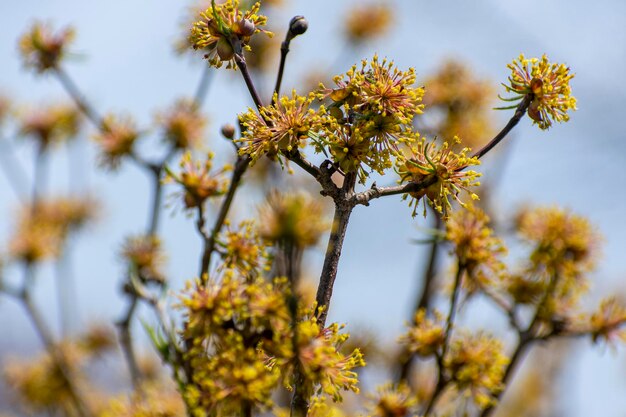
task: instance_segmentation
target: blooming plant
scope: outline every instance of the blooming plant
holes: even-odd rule
[[[596,311],[586,313],[580,306],[597,259],[600,238],[586,219],[557,207],[524,209],[514,221],[524,254],[518,264],[507,258],[506,242],[491,226],[489,203],[480,206],[480,161],[497,146],[526,114],[541,130],[568,119],[577,106],[569,84],[574,75],[566,65],[550,62],[547,57],[527,59],[522,55],[507,67],[512,71],[504,86],[515,111],[509,122],[490,140],[483,140],[495,130],[487,108],[491,86],[475,79],[461,63],[449,62],[422,86],[414,68],[399,68],[392,60],[374,55],[311,91],[280,92],[289,50],[296,37],[306,34],[309,22],[301,15],[290,20],[281,47],[276,86],[265,102],[250,72],[268,70],[263,61],[267,50],[256,46],[267,35],[275,2],[212,1],[196,14],[183,44],[202,53],[205,76],[225,65],[241,77],[255,105],[237,114],[238,128],[225,124],[220,131],[234,152],[219,156],[205,148],[207,118],[201,107],[209,83],[201,82],[194,99],[181,99],[155,113],[152,129],[141,128],[130,115],[100,114],[64,71],[65,59],[75,31],[36,23],[18,40],[24,68],[56,77],[74,100],[74,106],[53,106],[16,113],[19,136],[34,140],[36,165],[29,197],[23,195],[24,178],[10,178],[23,201],[4,257],[9,268],[0,270],[0,294],[22,303],[45,347],[45,352],[34,361],[8,363],[4,376],[18,404],[29,412],[62,416],[211,417],[267,415],[305,417],[360,415],[383,417],[464,415],[489,416],[497,409],[507,410],[503,398],[526,352],[542,341],[588,336],[593,342],[625,341],[626,306],[616,296],[602,301]],[[83,117],[91,122],[100,166],[114,172],[132,162],[147,174],[154,190],[145,231],[128,235],[117,251],[123,267],[122,294],[127,307],[117,324],[118,340],[132,383],[126,395],[99,387],[89,366],[117,346],[109,328],[97,326],[61,339],[49,325],[32,298],[40,265],[49,262],[63,263],[75,235],[100,217],[94,196],[50,197],[43,188],[45,162],[58,144],[77,138]],[[424,274],[416,308],[395,350],[357,333],[351,338],[344,325],[327,321],[349,221],[356,206],[368,206],[380,198],[409,200],[414,218],[420,212],[436,224],[429,243],[432,261]],[[166,267],[168,238],[159,232],[166,191],[191,219],[201,243],[196,276],[187,277],[184,290],[173,289]],[[469,330],[457,318],[475,295],[492,302],[507,320],[517,340],[512,347],[486,329]],[[384,4],[359,6],[346,22],[344,34],[351,45],[362,45],[390,29],[392,9]],[[254,176],[274,185],[265,189],[256,182],[254,188],[267,194],[252,216],[238,220],[245,181]],[[152,319],[141,321],[160,363],[150,362],[139,354],[133,324],[142,305]],[[307,280],[306,252],[325,238],[327,244],[316,289]],[[433,261],[442,248],[449,249],[453,282],[439,291]],[[161,154],[146,153],[143,144],[156,131]],[[283,184],[288,175],[309,181],[294,192]],[[378,389],[362,393],[362,375],[381,383]],[[0,122],[10,119],[10,101],[0,98]],[[423,120],[431,106],[440,112],[440,121]],[[5,271],[24,270],[23,279],[5,279]],[[435,294],[444,295],[443,309],[435,309]],[[392,185],[378,186],[371,177],[386,179]]]

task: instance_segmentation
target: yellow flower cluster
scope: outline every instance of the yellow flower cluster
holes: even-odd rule
[[[403,417],[411,415],[412,410],[417,403],[417,399],[406,385],[395,386],[391,384],[385,384],[377,389],[377,394],[371,397],[371,403],[368,408],[367,417]]]
[[[201,113],[199,108],[194,101],[185,99],[180,99],[169,109],[165,111],[157,113],[155,120],[157,125],[162,131],[165,140],[173,146],[179,149],[185,149],[196,148],[202,142],[207,120]]]
[[[445,333],[442,316],[437,312],[434,313],[434,319],[428,318],[425,309],[419,309],[415,315],[413,325],[409,328],[408,332],[400,337],[399,343],[407,346],[409,352],[424,357],[432,355],[438,352],[443,345],[445,340]]]
[[[596,342],[602,339],[610,342],[616,339],[626,343],[626,329],[623,328],[626,321],[626,306],[615,297],[611,297],[602,301],[597,311],[590,315],[589,319],[590,333],[593,341]]]
[[[321,86],[317,94],[320,99],[328,98],[333,102],[329,107],[329,113],[334,120],[334,124],[322,142],[328,147],[336,162],[346,171],[359,171],[363,182],[366,174],[361,163],[380,173],[392,166],[391,157],[400,156],[399,145],[412,137],[412,122],[415,115],[421,113],[423,106],[421,102],[425,90],[412,86],[415,82],[415,72],[412,68],[407,71],[401,71],[385,59],[381,61],[375,56],[369,61],[363,60],[360,70],[354,65],[345,75],[335,76],[334,81],[337,88],[331,89]]]
[[[186,357],[193,369],[193,382],[186,387],[184,395],[192,409],[211,410],[218,416],[237,415],[246,402],[256,406],[271,406],[271,391],[279,382],[281,368],[290,360],[292,351],[290,326],[291,318],[285,301],[283,281],[273,284],[257,278],[251,280],[230,270],[225,272],[220,282],[210,280],[205,287],[197,283],[188,285],[187,295],[182,298],[180,306],[184,309],[185,323],[182,335],[188,346]]]
[[[64,105],[52,105],[50,106],[40,107],[36,110],[28,110],[22,116],[20,122],[20,134],[26,136],[32,137],[38,144],[41,149],[46,149],[48,146],[59,143],[72,138],[78,133],[80,126],[80,115],[78,111],[74,106]]]
[[[34,263],[57,258],[61,255],[66,239],[70,233],[78,230],[96,219],[98,211],[96,202],[90,198],[67,197],[38,201],[34,207],[25,206],[17,223],[17,228],[9,245],[9,251],[12,257],[27,263]]]
[[[275,94],[271,105],[261,107],[258,114],[254,109],[249,108],[247,112],[239,116],[239,120],[245,128],[243,132],[243,138],[237,141],[242,143],[240,155],[250,155],[253,163],[266,154],[271,157],[290,153],[297,150],[305,145],[309,134],[322,128],[325,116],[324,107],[320,108],[317,112],[309,108],[315,96],[311,95],[306,97],[300,96],[293,89],[291,97],[284,96],[279,99]]]
[[[459,197],[460,192],[468,193],[473,201],[479,197],[470,191],[469,187],[479,186],[477,179],[481,174],[472,170],[464,170],[470,166],[479,165],[480,161],[474,157],[468,156],[469,148],[464,148],[458,153],[452,151],[448,142],[444,142],[439,148],[434,141],[428,142],[424,139],[418,139],[417,143],[411,147],[409,157],[397,161],[397,169],[400,176],[400,183],[421,183],[427,181],[434,181],[431,185],[420,191],[410,193],[411,200],[410,205],[414,206],[413,214],[415,217],[419,200],[424,196],[430,205],[447,219],[452,206],[450,198],[454,198],[461,206],[466,207],[466,204]],[[424,204],[424,216],[427,211]]]
[[[505,267],[501,260],[502,256],[506,254],[507,250],[502,241],[494,235],[493,231],[489,226],[490,219],[484,211],[472,205],[468,205],[466,210],[455,211],[446,222],[446,232],[445,239],[449,242],[461,268],[465,269],[470,279],[464,281],[470,293],[476,290],[490,286],[494,278],[498,277],[504,271]]]
[[[228,182],[222,175],[228,166],[217,172],[211,173],[213,153],[209,153],[204,163],[192,161],[191,152],[186,152],[183,156],[180,162],[181,173],[175,173],[168,168],[166,168],[167,175],[166,179],[176,182],[184,188],[182,193],[184,205],[188,209],[195,208],[201,206],[208,198],[222,196],[226,191],[228,186]]]
[[[249,49],[249,43],[252,36],[262,32],[272,37],[272,33],[259,28],[267,23],[267,17],[258,14],[260,7],[260,2],[253,4],[248,11],[239,11],[239,0],[227,0],[219,5],[213,0],[211,7],[200,13],[202,19],[194,23],[190,33],[189,42],[193,48],[208,51],[205,57],[209,60],[210,66],[221,67],[224,62],[228,62],[228,68],[234,68],[234,54],[240,53],[239,48]]]
[[[269,267],[269,256],[267,252],[266,247],[260,239],[257,228],[254,221],[248,220],[240,223],[237,229],[233,228],[228,222],[224,231],[217,241],[219,246],[223,248],[221,255],[223,263],[222,267],[228,269],[236,269],[245,275],[251,274],[255,275]]]
[[[158,384],[143,384],[140,391],[129,395],[125,394],[110,400],[104,409],[97,415],[100,417],[179,417],[185,415],[186,412],[184,403],[181,399],[180,394],[173,389],[169,389]]]
[[[121,256],[138,275],[144,281],[165,282],[165,276],[163,272],[163,268],[166,257],[159,238],[155,235],[139,235],[126,238],[121,251]]]
[[[118,168],[123,158],[130,155],[134,152],[134,146],[140,134],[136,127],[134,120],[129,116],[118,116],[109,114],[104,117],[99,131],[93,137],[100,148],[99,161],[102,166],[113,170]]]
[[[73,40],[75,36],[75,32],[73,28],[67,27],[55,34],[50,26],[41,22],[35,22],[29,30],[19,38],[19,49],[25,67],[32,68],[39,73],[43,73],[51,69],[57,68],[62,59],[67,55],[67,47]]]
[[[321,201],[313,198],[305,192],[291,193],[282,193],[274,189],[269,194],[264,204],[259,207],[260,236],[271,244],[288,244],[300,249],[315,245],[323,234],[329,227],[329,222],[324,220],[324,207]]]
[[[552,121],[561,122],[569,120],[568,110],[576,110],[576,99],[571,94],[570,80],[575,76],[565,64],[550,63],[545,53],[541,59],[535,58],[528,59],[522,54],[507,67],[513,72],[509,78],[509,84],[504,86],[507,91],[517,95],[503,100],[507,101],[518,101],[529,94],[532,99],[527,113],[541,129],[547,129],[552,125]]]
[[[450,374],[451,379],[459,391],[469,394],[477,405],[482,408],[495,403],[493,396],[503,390],[502,377],[509,360],[503,353],[503,344],[498,340],[485,334],[472,334],[464,333],[452,341],[444,361],[445,368]]]
[[[297,324],[298,358],[305,377],[308,382],[319,385],[319,393],[323,392],[332,397],[334,401],[342,401],[341,390],[349,390],[358,393],[358,375],[353,369],[366,366],[362,354],[358,348],[346,355],[341,352],[341,348],[350,335],[339,333],[342,327],[335,323],[323,329],[312,314],[309,319],[302,320]]]

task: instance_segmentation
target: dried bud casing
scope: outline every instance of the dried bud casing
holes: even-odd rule
[[[233,28],[235,33],[241,36],[247,37],[251,36],[255,33],[256,29],[255,24],[251,20],[247,19],[243,19],[234,23]]]
[[[228,40],[222,37],[221,37],[217,43],[216,49],[219,57],[222,61],[227,61],[233,58],[234,54],[234,50],[232,46]]]
[[[294,37],[303,34],[307,31],[308,27],[308,22],[304,16],[296,16],[291,19],[289,26],[289,30],[290,34]]]

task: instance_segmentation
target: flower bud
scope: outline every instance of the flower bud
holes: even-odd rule
[[[256,29],[255,24],[251,20],[247,19],[242,19],[234,23],[233,28],[234,32],[241,36],[251,36],[255,33]]]
[[[296,16],[291,19],[289,26],[289,31],[292,36],[297,36],[303,34],[307,31],[308,27],[308,22],[304,16]]]
[[[231,124],[224,124],[221,129],[221,133],[225,138],[229,139],[233,139],[235,134],[235,127]]]
[[[217,53],[219,57],[222,61],[227,61],[233,58],[234,54],[234,50],[232,46],[229,41],[225,38],[221,37],[217,43],[216,50],[217,48]]]

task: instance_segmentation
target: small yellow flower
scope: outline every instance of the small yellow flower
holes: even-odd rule
[[[41,149],[46,149],[51,145],[56,144],[70,139],[76,136],[80,128],[80,115],[78,111],[74,106],[66,105],[50,105],[52,106],[40,107],[36,110],[24,110],[20,122],[20,133],[36,140]]]
[[[413,325],[409,328],[408,332],[400,337],[399,342],[407,346],[409,351],[417,355],[426,357],[435,354],[443,345],[445,338],[445,333],[442,316],[436,312],[433,320],[427,317],[426,310],[421,309],[416,312]]]
[[[228,181],[222,175],[226,168],[216,172],[211,173],[213,153],[209,153],[204,163],[193,161],[189,152],[186,152],[183,156],[180,162],[181,171],[177,174],[166,168],[167,175],[166,179],[172,180],[183,187],[183,199],[185,208],[189,209],[201,206],[208,198],[222,196],[227,191]]]
[[[452,341],[448,352],[444,360],[444,364],[459,392],[467,392],[481,409],[496,402],[494,396],[503,389],[502,378],[509,359],[504,355],[502,342],[488,335],[479,333],[475,335],[464,333]]]
[[[376,395],[372,395],[368,409],[370,410],[367,414],[368,417],[405,417],[410,416],[413,408],[417,403],[417,399],[406,385],[393,386],[390,382],[378,388]]]
[[[253,4],[248,11],[239,11],[239,0],[227,0],[221,4],[217,4],[213,1],[212,6],[200,13],[202,19],[194,23],[189,38],[189,42],[194,49],[200,49],[208,51],[205,56],[211,65],[220,68],[225,61],[228,68],[234,68],[234,55],[239,51],[235,49],[239,46],[250,51],[249,43],[253,35],[263,32],[270,37],[274,34],[259,28],[267,23],[267,17],[258,14],[260,7],[260,2]]]
[[[275,190],[269,194],[265,203],[259,207],[259,233],[262,238],[273,244],[290,244],[300,249],[315,245],[323,234],[329,227],[329,222],[324,219],[324,206],[320,201],[312,198],[304,192],[296,193],[281,193]]]
[[[157,113],[155,120],[157,125],[161,128],[165,140],[174,146],[179,149],[188,149],[198,147],[202,141],[207,121],[204,115],[202,115],[196,103],[191,100],[182,99],[175,102],[171,108],[165,111]]]
[[[163,272],[163,268],[166,257],[159,238],[155,235],[143,236],[131,236],[125,239],[121,252],[121,257],[131,265],[136,271],[138,275],[142,280],[159,282],[165,282],[165,276]]]
[[[504,85],[507,91],[517,95],[503,100],[508,101],[518,101],[529,94],[532,99],[527,113],[541,129],[547,129],[552,125],[552,121],[561,122],[568,121],[570,116],[566,113],[570,110],[576,110],[576,99],[571,94],[570,80],[575,76],[565,64],[550,63],[545,53],[541,59],[536,58],[526,59],[522,54],[507,67],[512,71],[508,85]]]
[[[104,117],[100,131],[92,136],[100,148],[99,161],[102,166],[112,170],[118,168],[123,158],[133,153],[135,144],[140,135],[136,127],[134,120],[129,116],[117,116],[110,114]]]
[[[271,157],[297,150],[305,145],[310,133],[320,130],[324,111],[323,106],[318,112],[309,108],[314,98],[313,96],[305,97],[297,95],[294,89],[290,99],[287,95],[279,98],[275,95],[271,105],[262,107],[258,112],[251,108],[238,118],[245,128],[241,139],[236,141],[242,143],[240,155],[250,155],[253,163],[265,154]]]
[[[268,254],[264,245],[259,236],[257,227],[253,221],[242,221],[236,229],[227,222],[225,230],[217,241],[219,245],[224,249],[221,254],[224,268],[236,268],[243,274],[257,274],[268,267]]]
[[[415,217],[418,203],[422,197],[426,197],[429,204],[446,218],[452,208],[450,197],[454,198],[463,208],[467,205],[459,197],[460,192],[468,193],[473,201],[479,197],[470,191],[469,187],[479,186],[477,179],[481,174],[472,170],[465,170],[468,166],[480,165],[478,158],[468,156],[470,149],[464,148],[458,154],[452,151],[448,142],[444,142],[442,146],[438,148],[434,141],[428,142],[424,139],[418,139],[417,144],[411,147],[411,151],[407,158],[397,161],[400,183],[421,183],[422,181],[433,180],[433,184],[418,192],[410,193],[411,200],[410,205],[414,206],[413,214]],[[427,209],[424,205],[424,216]]]
[[[615,297],[611,297],[602,301],[597,311],[589,317],[589,323],[591,330],[592,341],[596,342],[603,339],[610,343],[614,338],[626,343],[626,329],[623,328],[626,323],[626,306]]]
[[[19,42],[19,48],[25,67],[32,68],[39,73],[43,73],[51,69],[57,68],[62,59],[67,55],[67,47],[73,40],[75,36],[75,32],[73,28],[69,27],[64,28],[55,34],[50,26],[41,22],[35,22],[27,32],[20,37]]]

